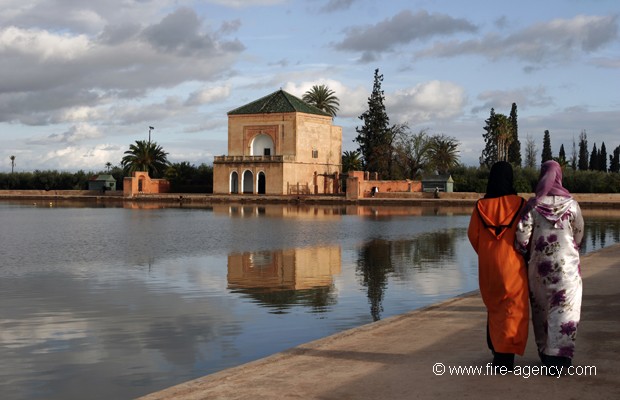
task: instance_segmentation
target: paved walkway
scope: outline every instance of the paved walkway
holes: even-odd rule
[[[347,331],[250,363],[214,374],[145,396],[144,400],[167,399],[189,400],[198,399],[411,399],[449,399],[460,398],[483,399],[507,398],[514,399],[620,399],[620,244],[588,255],[581,259],[584,279],[584,297],[574,365],[579,367],[574,372],[586,372],[583,367],[597,367],[586,376],[565,376],[559,378],[532,374],[533,369],[541,367],[531,330],[525,356],[517,358],[515,371],[522,375],[452,376],[447,370],[441,377],[433,373],[433,367],[437,362],[447,366],[480,366],[484,372],[491,357],[485,343],[485,309],[477,292],[433,306]],[[527,379],[525,372],[532,373]]]

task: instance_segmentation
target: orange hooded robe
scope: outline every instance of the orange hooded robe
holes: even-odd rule
[[[488,332],[495,352],[523,355],[528,337],[529,310],[527,273],[524,259],[515,249],[515,233],[524,200],[516,195],[507,195],[499,197],[479,199],[472,214],[468,230],[468,237],[478,256],[479,270],[479,284],[481,295],[488,312]]]

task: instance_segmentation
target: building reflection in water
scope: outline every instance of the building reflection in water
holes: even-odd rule
[[[341,273],[341,250],[340,246],[299,248],[236,253],[228,254],[228,287],[231,291],[244,294],[252,298],[256,303],[272,308],[273,313],[284,313],[293,306],[298,305],[310,307],[316,312],[325,312],[329,306],[336,303],[336,295],[334,291],[334,276]]]

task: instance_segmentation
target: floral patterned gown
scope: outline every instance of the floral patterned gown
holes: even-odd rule
[[[516,238],[516,249],[529,255],[528,274],[533,326],[539,353],[551,356],[573,357],[577,330],[580,318],[582,291],[582,282],[580,269],[579,246],[583,237],[584,222],[578,203],[570,197],[552,196],[543,196],[538,202],[530,201],[517,227]]]

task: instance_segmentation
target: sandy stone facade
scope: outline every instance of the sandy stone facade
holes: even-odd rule
[[[233,111],[228,114],[228,155],[214,157],[214,194],[233,194],[237,193],[278,195],[315,194],[334,193],[335,179],[341,171],[342,128],[332,124],[332,117],[305,104],[297,105],[300,100],[285,92],[279,91],[258,101],[270,102],[274,98],[281,102],[276,106],[240,108],[238,112]]]

